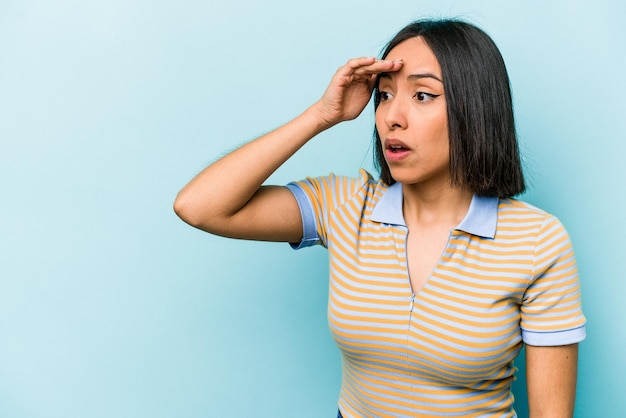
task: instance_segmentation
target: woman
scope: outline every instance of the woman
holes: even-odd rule
[[[209,166],[179,192],[174,209],[184,221],[203,230],[228,237],[289,242],[297,248],[320,243],[329,249],[330,268],[329,325],[343,356],[343,380],[339,402],[340,414],[346,417],[411,416],[515,416],[511,387],[515,371],[513,360],[525,342],[529,409],[532,417],[564,417],[573,415],[577,366],[577,345],[585,336],[585,319],[581,310],[579,284],[572,247],[565,229],[555,217],[511,197],[525,191],[514,126],[508,76],[498,49],[486,34],[470,24],[454,20],[417,21],[402,29],[389,43],[380,59],[354,58],[336,72],[322,98],[291,122],[247,144]],[[332,125],[358,117],[373,93],[376,110],[375,157],[382,175],[378,181],[363,170],[357,179],[332,176],[305,180],[282,187],[263,185],[264,181],[305,143]]]

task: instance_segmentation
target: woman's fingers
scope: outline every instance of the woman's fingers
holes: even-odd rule
[[[343,75],[348,76],[356,76],[360,78],[368,78],[372,75],[378,74],[384,72],[394,72],[399,70],[402,66],[402,60],[379,60],[372,57],[364,57],[360,58],[355,58],[348,61],[347,64],[342,67],[339,72]]]
[[[362,57],[358,58],[355,58],[349,59],[345,66],[343,67],[348,67],[354,70],[354,69],[375,63],[376,59],[377,58],[371,57]]]
[[[353,119],[359,115],[368,102],[376,82],[376,75],[381,73],[398,71],[402,66],[402,60],[381,60],[371,57],[363,57],[349,60],[346,64],[338,69],[330,84],[319,102],[322,118],[330,126],[342,121]]]

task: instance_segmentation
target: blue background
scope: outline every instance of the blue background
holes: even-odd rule
[[[569,229],[577,252],[588,321],[588,339],[580,347],[577,417],[619,417],[626,409],[625,259],[620,244],[625,208],[625,136],[626,3],[618,1],[355,1],[321,0],[314,2],[279,1],[121,0],[1,0],[0,9],[0,416],[5,418],[108,417],[333,417],[340,383],[340,359],[326,326],[327,271],[325,250],[318,248],[297,252],[282,244],[232,241],[202,233],[181,223],[170,208],[177,191],[196,173],[220,155],[294,117],[320,96],[334,71],[350,57],[376,55],[393,34],[412,19],[428,16],[459,16],[486,28],[500,47],[510,70],[520,137],[530,188],[524,199],[557,215]],[[274,184],[333,172],[355,176],[359,167],[370,167],[373,110],[369,107],[359,119],[328,131],[309,144],[270,179]],[[523,372],[515,386],[520,416],[526,416]]]

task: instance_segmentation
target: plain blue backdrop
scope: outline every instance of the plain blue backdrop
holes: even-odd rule
[[[325,250],[318,248],[297,252],[282,244],[231,241],[199,232],[178,221],[171,208],[176,192],[198,171],[224,153],[292,118],[320,96],[334,71],[352,56],[376,55],[393,34],[412,19],[429,16],[458,16],[483,26],[501,48],[511,75],[519,133],[530,188],[522,198],[557,215],[570,231],[578,255],[589,335],[581,345],[576,417],[620,417],[626,410],[625,259],[620,245],[625,209],[625,138],[626,3],[619,1],[415,1],[293,1],[2,0],[0,4],[0,303],[0,416],[5,418],[118,417],[334,417],[340,381],[340,358],[326,327],[327,270]],[[279,185],[309,175],[339,174],[356,175],[359,167],[370,168],[373,112],[369,107],[358,120],[334,128],[310,143],[270,179]],[[522,372],[515,386],[519,415],[527,416]]]

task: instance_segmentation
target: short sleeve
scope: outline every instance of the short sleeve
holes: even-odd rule
[[[349,201],[356,199],[363,200],[367,192],[367,186],[372,178],[365,170],[361,170],[359,178],[344,177],[331,174],[323,177],[307,178],[301,181],[289,183],[286,187],[292,192],[299,206],[303,224],[303,238],[301,242],[291,244],[293,248],[298,249],[314,245],[322,245],[327,247],[330,215]]]
[[[529,345],[550,346],[572,344],[582,341],[586,335],[585,330],[586,320],[582,312],[581,293],[577,266],[571,241],[567,232],[561,223],[554,217],[548,215],[540,228],[535,249],[531,281],[525,292],[521,309],[521,325],[523,341]]]
[[[289,243],[295,249],[299,249],[320,244],[321,240],[317,233],[317,224],[311,201],[301,186],[295,183],[291,183],[286,186],[293,194],[298,204],[302,220],[303,230],[303,239],[298,243]]]

